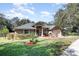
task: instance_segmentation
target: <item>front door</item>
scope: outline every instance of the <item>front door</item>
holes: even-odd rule
[[[40,36],[41,36],[42,30],[42,26],[37,26],[36,29],[37,35]]]

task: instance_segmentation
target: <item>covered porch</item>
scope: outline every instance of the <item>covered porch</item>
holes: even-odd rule
[[[35,30],[36,35],[39,36],[48,36],[48,32],[49,32],[48,28],[44,28],[43,26],[35,26],[36,29]]]

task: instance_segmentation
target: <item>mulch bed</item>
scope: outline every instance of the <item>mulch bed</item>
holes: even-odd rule
[[[33,46],[35,44],[32,42],[24,42],[24,44],[29,46]]]

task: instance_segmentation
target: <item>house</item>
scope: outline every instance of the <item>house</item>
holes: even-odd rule
[[[56,37],[61,36],[61,32],[60,28],[56,27],[57,26],[47,24],[47,23],[38,22],[36,23],[28,23],[21,26],[19,26],[15,28],[15,32],[19,33],[20,34],[31,34],[39,36],[51,36],[51,37],[55,36]]]

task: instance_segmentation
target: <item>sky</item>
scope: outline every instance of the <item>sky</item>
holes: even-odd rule
[[[37,21],[42,21],[47,22],[54,21],[54,16],[57,11],[62,8],[63,8],[63,4],[55,3],[25,3],[27,4],[23,3],[25,4],[21,3],[0,3],[0,13],[4,13],[2,14],[6,15],[7,18],[12,19],[14,17],[19,17],[20,19],[24,18],[29,19],[32,21],[39,22]]]

